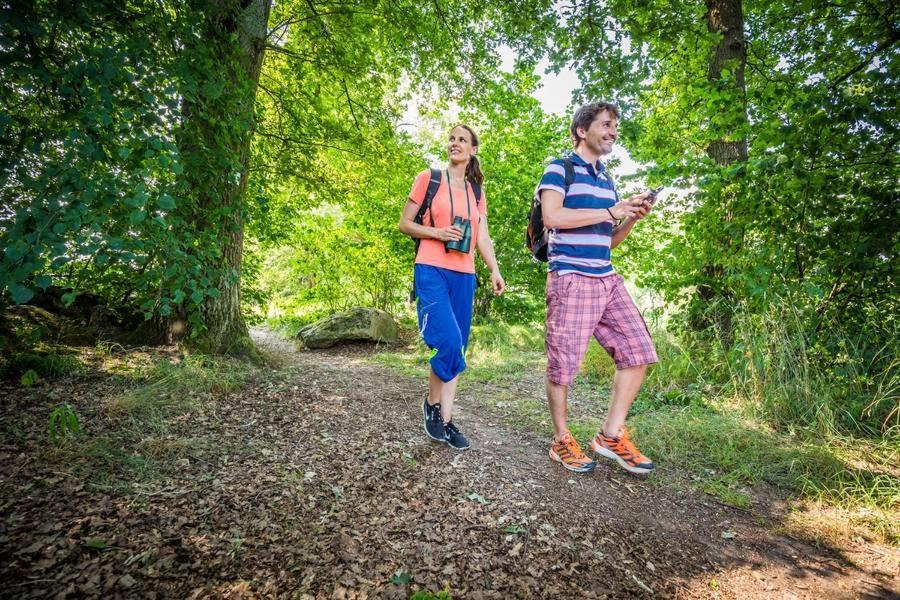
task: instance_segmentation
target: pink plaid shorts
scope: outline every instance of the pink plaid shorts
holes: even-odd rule
[[[565,274],[561,276],[549,271],[546,286],[547,313],[545,347],[547,355],[547,378],[560,385],[569,385],[576,376],[586,352],[591,334],[614,360],[617,370],[659,362],[646,324],[624,285],[624,278],[617,274],[601,277],[589,277],[577,274]]]

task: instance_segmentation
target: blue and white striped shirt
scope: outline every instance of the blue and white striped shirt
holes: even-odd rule
[[[548,258],[550,271],[556,271],[559,275],[574,273],[594,277],[602,277],[615,273],[610,261],[610,248],[613,225],[613,220],[607,220],[591,225],[569,229],[554,228],[549,230]],[[538,194],[545,189],[556,191],[564,195],[563,207],[570,209],[601,209],[610,208],[616,204],[618,198],[612,181],[599,161],[596,166],[590,164],[573,152],[569,157],[574,167],[574,181],[565,193],[565,173],[563,159],[554,159],[546,168],[537,189]]]

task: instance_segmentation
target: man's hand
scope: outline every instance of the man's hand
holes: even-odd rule
[[[643,193],[629,198],[618,203],[608,210],[614,218],[621,221],[630,217],[635,217],[644,207],[645,203],[649,204],[646,200],[649,194]]]
[[[653,205],[650,200],[651,196],[651,190],[647,190],[639,194],[630,197],[629,200],[641,200],[641,205],[637,211],[635,212],[633,216],[635,220],[640,220],[647,216],[651,211]]]
[[[493,291],[495,296],[499,296],[503,294],[505,290],[505,282],[499,271],[494,271],[490,274]]]

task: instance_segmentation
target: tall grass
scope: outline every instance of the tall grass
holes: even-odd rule
[[[760,316],[737,312],[734,321],[734,343],[727,350],[720,344],[712,345],[710,354],[714,365],[727,375],[726,381],[732,395],[745,403],[777,427],[786,428],[796,425],[812,427],[825,436],[845,433],[897,437],[900,432],[900,375],[897,347],[891,343],[872,349],[865,340],[842,331],[838,322],[812,332],[805,326],[799,314],[789,306],[774,307]]]
[[[831,538],[860,534],[895,546],[900,545],[900,526],[896,516],[900,503],[900,427],[898,423],[900,399],[897,349],[887,344],[873,348],[860,338],[847,335],[835,324],[818,333],[804,328],[799,315],[788,306],[761,315],[735,314],[728,344],[719,337],[679,336],[663,331],[653,333],[660,361],[652,367],[629,417],[642,450],[659,459],[668,478],[668,467],[676,466],[690,474],[690,484],[734,506],[749,507],[753,498],[752,489],[763,483],[772,484],[807,502],[819,502],[833,517]],[[595,344],[591,344],[581,375],[602,390],[610,385],[615,368],[611,359]],[[820,535],[805,513],[799,511],[793,533]],[[597,397],[601,405],[606,394],[601,390]]]
[[[659,394],[684,397],[697,396],[727,399],[747,414],[764,420],[777,429],[789,432],[796,427],[811,428],[825,436],[850,434],[889,439],[900,439],[900,355],[896,341],[874,347],[863,337],[843,331],[837,322],[813,331],[805,325],[800,314],[786,304],[761,314],[736,311],[731,321],[733,326],[725,343],[722,336],[673,335],[664,331],[653,333],[660,361],[649,373],[646,387]]]

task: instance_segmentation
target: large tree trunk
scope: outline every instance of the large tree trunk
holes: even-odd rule
[[[707,25],[710,32],[723,35],[714,52],[709,64],[707,77],[709,81],[721,81],[723,70],[728,69],[733,77],[729,85],[742,101],[734,107],[733,122],[736,128],[746,124],[746,95],[745,72],[747,51],[744,36],[744,25],[741,0],[707,0]],[[736,140],[728,140],[724,138],[714,141],[707,150],[709,155],[717,164],[724,165],[739,161],[746,161],[748,157],[747,141],[744,136]]]
[[[730,111],[727,130],[707,147],[707,153],[717,165],[723,166],[746,161],[748,157],[747,138],[736,132],[744,129],[747,122],[745,72],[747,51],[744,35],[744,25],[741,0],[706,0],[707,11],[706,15],[708,31],[722,36],[715,48],[709,62],[707,75],[708,81],[716,83],[719,89],[731,92],[738,101],[729,103]],[[703,328],[716,324],[726,336],[730,336],[732,310],[729,291],[723,281],[725,269],[721,263],[713,262],[705,266],[697,289],[704,313],[694,320],[694,325]],[[725,223],[732,222],[734,201],[738,200],[733,189],[724,192],[719,198],[712,198]],[[717,254],[727,256],[735,251],[733,237],[726,231],[719,237]],[[723,72],[727,69],[729,73],[728,80],[723,80]]]
[[[183,106],[183,126],[179,144],[190,196],[193,200],[192,225],[215,249],[202,248],[217,275],[218,296],[204,298],[200,311],[203,325],[193,324],[194,334],[184,338],[188,344],[205,352],[231,354],[253,354],[254,350],[240,308],[240,278],[242,262],[243,219],[251,137],[254,127],[254,107],[258,81],[264,55],[270,0],[198,0],[191,5],[203,19],[197,35],[187,39],[185,50],[192,85],[187,86]]]

